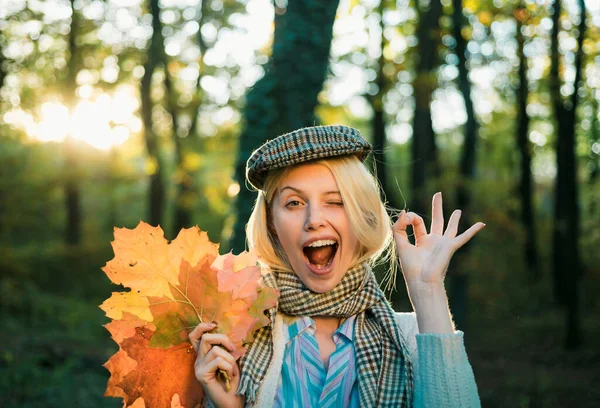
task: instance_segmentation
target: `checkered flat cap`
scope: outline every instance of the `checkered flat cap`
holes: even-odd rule
[[[354,154],[363,162],[373,147],[363,138],[358,130],[346,126],[334,125],[332,126],[319,126],[302,128],[279,136],[265,143],[253,152],[246,164],[246,176],[249,182],[257,189],[262,189],[264,183],[269,170],[285,167],[313,160],[344,155]]]

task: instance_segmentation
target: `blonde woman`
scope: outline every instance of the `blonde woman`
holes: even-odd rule
[[[355,129],[344,126],[318,126],[298,130],[269,141],[255,151],[247,162],[247,179],[258,191],[258,197],[247,227],[248,244],[259,254],[264,284],[281,290],[278,306],[270,311],[271,325],[261,329],[245,355],[237,363],[231,355],[232,343],[225,335],[209,333],[215,325],[201,323],[189,336],[197,352],[195,373],[208,398],[208,403],[218,407],[409,407],[472,407],[480,405],[473,373],[465,351],[462,332],[455,330],[447,305],[444,276],[453,253],[472,238],[485,225],[479,222],[457,236],[460,211],[455,211],[444,228],[441,193],[434,195],[431,226],[428,234],[422,218],[414,213],[401,211],[393,225],[380,198],[378,183],[362,163],[372,148]],[[377,283],[370,267],[387,256],[400,263],[414,313],[394,313]],[[232,390],[228,392],[217,379],[217,370],[225,370],[232,379]],[[406,234],[410,224],[417,243],[411,244]]]

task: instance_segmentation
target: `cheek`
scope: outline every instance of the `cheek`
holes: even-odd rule
[[[293,223],[292,225],[293,220],[289,219],[285,219],[282,215],[275,212],[272,219],[271,225],[272,231],[276,237],[279,241],[284,250],[287,250],[292,240],[291,234]]]

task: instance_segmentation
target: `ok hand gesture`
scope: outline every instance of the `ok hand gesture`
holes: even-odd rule
[[[466,243],[486,225],[479,221],[457,237],[458,227],[461,211],[455,209],[450,218],[446,229],[444,232],[444,220],[442,208],[442,194],[438,192],[433,197],[431,230],[428,234],[422,217],[415,213],[402,211],[393,226],[393,231],[401,267],[407,286],[411,300],[418,315],[420,305],[424,308],[433,303],[439,304],[446,303],[445,291],[442,286],[450,260],[454,253]],[[415,236],[415,245],[408,240],[407,229],[408,225],[411,225]],[[432,301],[432,296],[444,298]]]

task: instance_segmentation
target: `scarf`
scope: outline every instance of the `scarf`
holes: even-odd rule
[[[357,314],[355,329],[355,344],[360,405],[366,407],[411,407],[413,394],[413,377],[412,366],[404,339],[395,321],[394,312],[382,292],[369,265],[365,263],[349,270],[339,284],[329,292],[320,294],[310,291],[295,274],[286,272],[275,273],[268,271],[263,277],[263,285],[280,289],[278,309],[283,313],[294,316],[328,316],[345,318]],[[273,355],[273,342],[272,335],[277,309],[273,308],[268,311],[271,324],[260,329],[255,334],[255,339],[239,362],[241,374],[240,384],[236,394],[246,396],[246,403],[251,406],[256,400],[258,388],[265,376]]]

